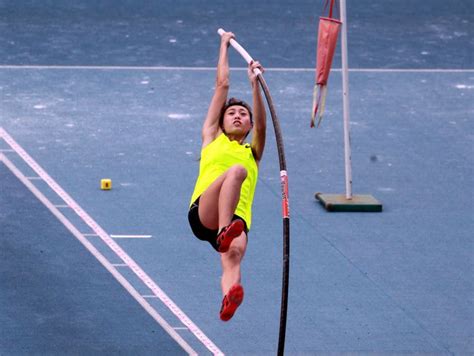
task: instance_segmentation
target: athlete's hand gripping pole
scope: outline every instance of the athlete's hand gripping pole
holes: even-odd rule
[[[276,137],[279,158],[282,195],[283,234],[283,268],[282,291],[279,337],[278,350],[278,355],[283,355],[284,351],[286,328],[288,297],[289,271],[289,209],[288,186],[288,178],[286,168],[286,163],[280,126],[278,118],[276,114],[271,96],[267,85],[260,70],[256,67],[254,71],[264,92],[271,115]],[[249,53],[236,41],[231,38],[230,43],[242,56],[249,65],[253,60]],[[225,32],[221,27],[217,32],[220,36]]]
[[[248,64],[249,64],[254,61],[253,60],[253,59],[249,54],[238,42],[231,38],[230,43],[239,53],[240,53],[247,63]],[[260,70],[256,67],[254,70],[255,75],[257,75],[262,74]],[[222,36],[222,35],[225,31],[221,28],[218,29],[218,34]]]

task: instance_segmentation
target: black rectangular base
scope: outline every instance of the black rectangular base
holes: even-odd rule
[[[343,194],[330,194],[316,193],[315,198],[325,207],[327,211],[334,212],[382,212],[382,204],[378,201],[371,195],[353,195],[351,199],[346,199],[346,196]]]

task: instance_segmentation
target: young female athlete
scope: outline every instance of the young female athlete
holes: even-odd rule
[[[248,75],[252,89],[254,113],[249,105],[243,101],[233,98],[227,100],[229,84],[228,48],[234,33],[226,32],[221,37],[215,92],[211,101],[202,129],[202,147],[199,174],[192,197],[188,217],[192,231],[201,240],[208,241],[216,251],[221,253],[222,272],[221,287],[224,295],[219,317],[224,321],[231,319],[236,310],[243,300],[244,292],[241,282],[241,271],[240,266],[247,247],[247,235],[251,225],[252,214],[251,210],[258,173],[258,166],[264,150],[266,130],[266,114],[257,78],[253,71],[257,68],[264,72],[259,62],[252,62],[248,68]],[[243,142],[253,129],[251,145]]]

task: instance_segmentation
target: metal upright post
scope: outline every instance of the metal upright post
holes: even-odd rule
[[[345,171],[345,186],[346,190],[345,195],[339,194],[334,194],[316,193],[315,196],[328,211],[345,212],[382,212],[382,204],[376,200],[372,195],[352,195],[352,171],[351,150],[350,127],[349,102],[349,81],[347,31],[346,0],[340,0],[340,19],[342,23],[341,34],[341,50],[342,72],[343,106],[344,149]]]
[[[343,104],[344,140],[345,179],[346,197],[348,200],[352,199],[352,170],[351,153],[350,130],[350,121],[349,98],[349,84],[348,61],[347,38],[346,0],[340,0],[340,18],[342,23],[341,34],[341,49],[342,71]]]

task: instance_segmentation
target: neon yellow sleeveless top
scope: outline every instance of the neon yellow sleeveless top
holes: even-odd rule
[[[248,229],[250,230],[252,217],[252,206],[258,175],[258,167],[249,144],[240,145],[237,141],[232,141],[223,133],[201,150],[201,156],[199,174],[191,200],[190,206],[214,181],[233,165],[239,164],[245,167],[247,171],[247,177],[244,181],[241,188],[240,197],[235,214],[241,217],[245,220]]]

